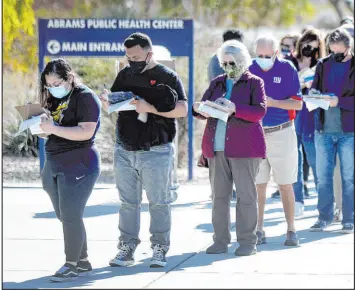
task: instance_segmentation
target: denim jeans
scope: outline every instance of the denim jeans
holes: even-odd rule
[[[342,224],[349,223],[354,223],[354,133],[325,133],[315,132],[315,143],[317,151],[317,157],[316,161],[317,165],[318,187],[318,203],[317,207],[319,212],[319,220],[330,222],[333,220],[334,210],[334,200],[333,179],[336,155],[338,152],[340,163],[340,167],[342,183],[342,209],[343,217]]]
[[[140,216],[142,196],[142,190],[145,189],[149,203],[151,243],[152,245],[159,244],[167,251],[170,244],[171,217],[170,204],[172,199],[170,191],[172,169],[174,164],[174,145],[170,143],[158,146],[151,147],[150,151],[126,151],[120,144],[116,143],[114,157],[114,163],[116,184],[119,194],[120,203],[119,214],[119,229],[120,231],[119,244],[124,243],[128,244],[134,249],[140,242],[139,236],[140,226]]]
[[[41,174],[43,189],[48,193],[54,208],[57,218],[62,222],[65,248],[66,261],[76,262],[80,259],[87,258],[87,245],[86,232],[83,221],[83,214],[85,206],[100,173],[100,156],[96,148],[92,148],[78,149],[56,155],[47,157]]]
[[[312,168],[314,177],[314,181],[317,188],[316,158],[316,151],[314,139],[314,135],[308,136],[297,135],[298,147],[298,171],[297,182],[293,184],[293,188],[295,195],[295,201],[298,202],[304,203],[304,186],[303,163],[303,149],[306,155],[308,164]]]

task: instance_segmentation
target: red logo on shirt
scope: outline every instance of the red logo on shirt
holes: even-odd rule
[[[153,85],[156,83],[156,80],[150,80],[150,84]]]

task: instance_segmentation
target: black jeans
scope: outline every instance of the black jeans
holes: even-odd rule
[[[52,156],[47,156],[43,170],[41,174],[42,180],[43,188],[49,195],[57,217],[62,223],[63,227],[66,261],[71,261],[76,262],[83,258],[87,258],[87,245],[86,232],[83,221],[83,214],[85,206],[100,173],[100,156],[96,148],[82,148],[59,154]]]

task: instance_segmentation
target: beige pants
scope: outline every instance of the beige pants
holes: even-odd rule
[[[342,185],[340,169],[340,163],[339,158],[337,153],[336,160],[336,166],[334,170],[334,182],[333,180],[334,186],[334,194],[335,198],[336,208],[342,210]]]

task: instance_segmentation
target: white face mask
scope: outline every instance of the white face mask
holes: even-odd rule
[[[268,70],[273,66],[274,62],[272,58],[269,59],[256,57],[255,61],[256,61],[258,65],[263,69],[261,70]]]

